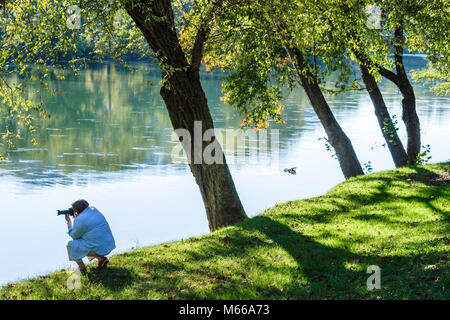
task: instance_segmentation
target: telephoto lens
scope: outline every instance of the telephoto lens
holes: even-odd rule
[[[72,216],[73,216],[74,213],[72,208],[70,208],[66,210],[57,210],[57,216],[62,215],[68,214]]]

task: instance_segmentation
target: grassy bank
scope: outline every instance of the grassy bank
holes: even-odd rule
[[[262,214],[237,225],[201,237],[139,249],[111,257],[109,267],[103,270],[88,266],[88,273],[81,276],[81,290],[71,290],[67,288],[68,271],[59,271],[46,276],[7,285],[0,288],[0,299],[231,299],[353,299],[357,298],[382,299],[449,299],[449,263],[450,164],[440,164],[405,168],[399,170],[382,172],[351,179],[337,186],[324,196],[276,205]],[[381,289],[370,292],[366,288],[367,269],[371,264],[381,267]]]

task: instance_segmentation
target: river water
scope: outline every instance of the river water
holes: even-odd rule
[[[0,258],[0,284],[42,274],[69,266],[65,245],[69,239],[64,218],[56,216],[56,209],[67,209],[73,201],[83,197],[105,214],[113,231],[117,245],[116,253],[139,247],[181,239],[208,233],[208,225],[199,190],[186,164],[181,162],[182,156],[175,156],[179,144],[175,139],[168,115],[157,86],[160,76],[158,69],[150,63],[135,63],[132,71],[114,64],[92,66],[77,77],[69,76],[65,81],[51,80],[49,85],[62,94],[44,98],[45,105],[52,118],[38,121],[36,134],[39,144],[32,147],[29,136],[25,135],[17,144],[16,149],[7,153],[8,160],[0,162]],[[301,88],[284,98],[286,125],[272,125],[267,133],[268,149],[259,148],[250,142],[237,144],[224,143],[228,161],[239,194],[248,215],[254,216],[277,203],[320,195],[344,180],[337,161],[329,153],[322,138],[326,135]],[[327,98],[338,120],[351,140],[362,164],[366,164],[374,171],[386,170],[394,167],[378,126],[370,99],[365,91],[357,91]],[[450,96],[435,96],[424,86],[417,84],[415,88],[424,144],[431,145],[431,162],[447,161],[450,157]],[[239,132],[241,117],[230,107],[221,102],[221,74],[202,73],[202,81],[218,132],[225,134]],[[406,135],[401,119],[401,96],[392,84],[383,81],[381,87],[391,113],[397,117],[400,136],[405,143]],[[250,132],[250,141],[264,141],[264,132]],[[409,66],[424,64],[420,58],[409,58]],[[286,173],[283,168],[297,167],[297,175]],[[31,98],[40,94],[34,90],[29,93]]]

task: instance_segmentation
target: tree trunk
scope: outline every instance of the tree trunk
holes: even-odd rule
[[[404,40],[403,35],[402,20],[400,20],[394,30],[395,40],[394,50],[396,71],[397,71],[397,85],[403,97],[402,104],[402,119],[405,124],[408,138],[407,147],[408,163],[412,165],[416,164],[417,158],[421,148],[421,143],[420,124],[418,116],[416,112],[416,101],[413,88],[408,78],[403,62]]]
[[[126,7],[127,11],[140,29],[161,65],[164,84],[160,92],[165,103],[174,129],[186,129],[191,136],[190,143],[183,141],[182,145],[188,157],[191,170],[200,189],[211,231],[234,224],[247,218],[238,195],[223,153],[220,144],[215,140],[215,155],[220,154],[223,164],[205,164],[202,155],[207,145],[211,143],[203,141],[203,133],[209,129],[214,129],[212,119],[205,95],[200,82],[198,68],[191,68],[179,43],[175,28],[172,8],[170,0],[155,0],[150,2],[143,0],[134,0],[127,3]],[[201,134],[201,150],[196,147],[196,139],[195,134]],[[195,132],[195,121],[201,121],[202,128],[201,132]],[[200,155],[201,164],[194,161]],[[177,132],[180,139],[186,139]]]
[[[384,101],[383,97],[381,93],[374,77],[370,73],[366,66],[365,67],[361,62],[360,67],[364,83],[372,101],[377,119],[384,138],[388,147],[396,167],[401,167],[407,165],[408,159],[406,152],[396,130]]]
[[[311,73],[301,51],[296,48],[286,47],[288,53],[292,60],[295,61],[294,65],[297,73],[300,79],[301,84],[305,91],[313,108],[326,132],[329,142],[335,151],[342,171],[346,179],[355,176],[364,174],[360,163],[350,140],[344,132],[335,118],[317,82],[317,78]]]
[[[398,86],[403,96],[402,103],[402,119],[405,125],[407,133],[407,146],[408,164],[412,165],[416,164],[417,158],[420,152],[421,146],[421,138],[419,118],[416,111],[416,101],[413,88],[405,72],[403,64],[397,68],[398,80]]]
[[[183,147],[188,155],[189,163],[191,170],[200,189],[208,219],[210,230],[215,230],[219,228],[237,223],[245,219],[246,215],[237,193],[222,150],[218,141],[215,145],[215,153],[220,155],[222,164],[215,163],[211,164],[202,163],[196,164],[193,160],[199,157],[194,152],[201,152],[200,158],[209,143],[202,140],[202,146],[201,150],[196,150],[194,132],[195,132],[194,121],[201,121],[202,127],[202,136],[205,131],[209,129],[213,129],[213,123],[204,93],[199,80],[189,79],[183,72],[172,75],[172,81],[175,76],[180,90],[167,89],[164,85],[161,90],[161,94],[166,104],[174,128],[182,128],[187,130],[192,138],[189,144],[183,143]]]

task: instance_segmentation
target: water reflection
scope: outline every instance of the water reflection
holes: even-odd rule
[[[43,119],[37,123],[37,138],[40,146],[31,148],[30,137],[27,136],[17,143],[17,149],[9,151],[1,150],[8,155],[8,161],[0,164],[2,174],[14,174],[33,184],[42,184],[40,177],[48,179],[46,184],[57,182],[65,184],[75,175],[83,176],[87,173],[106,172],[154,167],[160,171],[160,166],[184,173],[187,169],[185,165],[166,166],[172,163],[171,154],[173,148],[179,144],[175,138],[167,112],[159,93],[159,85],[150,86],[146,83],[158,83],[161,74],[154,66],[146,64],[136,64],[133,72],[123,67],[111,64],[93,66],[76,77],[67,74],[67,80],[59,81],[53,76],[49,86],[62,94],[45,98],[47,109],[51,115],[51,119]],[[239,129],[240,118],[233,109],[219,101],[221,75],[204,73],[203,85],[210,101],[217,131],[222,132]],[[295,108],[290,108],[287,114],[289,121],[281,133],[281,149],[285,148],[290,140],[301,134],[305,103],[297,101],[295,95],[289,98]],[[242,146],[242,141],[240,148],[230,144],[224,146],[227,155],[238,164],[252,165],[259,159],[249,158],[248,142]],[[263,158],[270,159],[270,145],[265,154]],[[32,88],[29,98],[33,98],[33,93],[36,88]],[[269,140],[272,134],[268,131]]]

